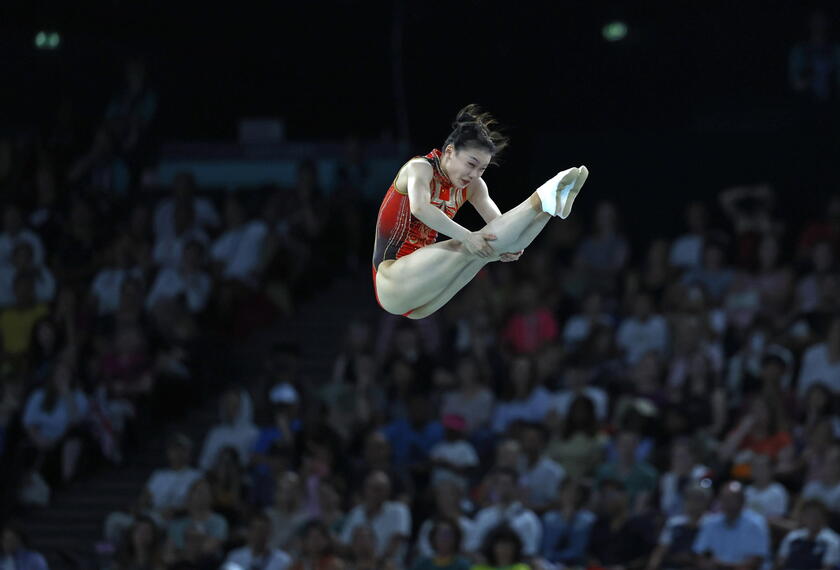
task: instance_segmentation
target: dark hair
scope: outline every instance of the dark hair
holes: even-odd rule
[[[159,560],[160,556],[160,550],[163,544],[164,535],[154,519],[146,515],[139,515],[133,522],[129,528],[124,534],[120,543],[115,557],[119,564],[119,567],[129,567],[134,560],[137,554],[133,540],[133,533],[136,528],[144,524],[149,525],[152,529],[152,537],[151,554],[154,559]]]
[[[598,430],[598,421],[596,415],[594,402],[588,396],[582,395],[578,395],[570,404],[563,427],[562,438],[566,440],[579,431],[583,432],[590,437],[594,437]],[[587,417],[578,423],[573,412],[576,407],[581,407],[587,412]]]
[[[461,551],[462,531],[458,522],[458,521],[451,517],[439,516],[434,521],[431,529],[429,533],[429,541],[432,547],[432,549],[436,551],[435,546],[435,540],[441,526],[448,525],[454,530],[454,542],[453,551],[457,553]]]
[[[497,566],[498,562],[495,556],[494,545],[499,542],[511,542],[514,546],[514,561],[519,562],[521,558],[523,547],[522,541],[518,534],[509,526],[503,523],[495,528],[485,537],[483,548],[483,555],[493,566]]]
[[[456,151],[472,146],[487,150],[493,158],[490,164],[496,164],[495,158],[508,144],[508,139],[496,129],[497,121],[488,113],[482,111],[477,104],[469,104],[459,111],[452,125],[452,130],[442,147],[443,151],[451,143]]]
[[[813,497],[808,499],[804,500],[801,506],[801,511],[805,511],[806,509],[817,510],[823,519],[827,519],[829,515],[829,511],[826,504],[823,500],[818,498]]]

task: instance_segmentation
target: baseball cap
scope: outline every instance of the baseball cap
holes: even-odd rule
[[[297,404],[299,400],[298,392],[290,383],[284,382],[273,387],[269,394],[269,399],[272,404]]]

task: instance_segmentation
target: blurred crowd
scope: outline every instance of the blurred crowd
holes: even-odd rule
[[[184,172],[165,188],[144,188],[142,170],[153,161],[157,95],[140,60],[127,64],[125,80],[94,129],[84,134],[62,119],[45,131],[0,139],[0,187],[4,194],[0,257],[0,507],[3,520],[22,506],[49,506],[51,494],[103,464],[125,465],[153,427],[202,402],[196,391],[218,400],[219,422],[198,442],[182,433],[168,434],[165,457],[133,501],[102,521],[102,569],[223,568],[230,570],[624,568],[840,568],[840,196],[828,197],[812,220],[787,219],[784,194],[765,184],[724,189],[716,196],[686,204],[682,232],[641,242],[609,200],[549,227],[517,264],[491,264],[440,313],[416,322],[373,311],[349,322],[328,378],[309,378],[301,345],[275,342],[254,382],[232,384],[222,365],[229,344],[285,317],[337,273],[364,272],[376,203],[359,212],[359,189],[367,174],[363,159],[355,154],[342,165],[338,190],[326,195],[311,161],[301,161],[296,186],[212,194]],[[3,523],[0,568],[43,568],[43,557],[27,548],[25,533],[15,524]]]

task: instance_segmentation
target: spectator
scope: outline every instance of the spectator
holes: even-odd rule
[[[651,556],[646,570],[656,570],[663,568],[677,570],[694,568],[695,558],[692,548],[711,499],[710,480],[692,484],[685,492],[685,513],[669,516],[660,535],[658,545]]]
[[[377,554],[377,539],[373,527],[368,523],[363,523],[354,527],[352,531],[349,552],[347,556],[348,560],[347,570],[395,570],[399,567],[394,561],[386,560],[383,561]]]
[[[463,417],[457,415],[449,414],[442,417],[442,424],[445,431],[444,440],[434,445],[431,450],[429,456],[434,466],[431,483],[434,484],[444,479],[450,479],[456,482],[461,488],[466,489],[468,485],[470,472],[474,468],[478,466],[479,458],[474,448],[465,438],[466,423]]]
[[[648,505],[652,494],[656,489],[658,477],[657,470],[647,462],[638,459],[637,452],[639,445],[639,434],[630,430],[625,430],[618,433],[615,438],[616,454],[616,459],[602,464],[597,471],[596,477],[599,482],[611,480],[616,480],[620,483],[622,493],[626,493],[629,501],[628,506],[630,514],[640,512]],[[615,488],[614,484],[611,488]]]
[[[483,558],[486,563],[473,565],[470,570],[528,570],[532,567],[524,562],[528,556],[525,552],[521,536],[507,525],[503,524],[493,529],[487,536],[482,551]]]
[[[622,297],[623,304],[627,306],[640,294],[647,294],[651,296],[654,306],[659,306],[666,296],[674,271],[668,260],[669,244],[667,240],[657,239],[652,241],[645,255],[644,264],[639,269],[628,268],[624,282],[624,291]]]
[[[14,289],[16,301],[14,305],[0,311],[0,340],[2,340],[2,354],[22,366],[22,361],[30,347],[33,328],[38,321],[49,314],[49,308],[43,302],[38,302],[35,295],[36,277],[30,273],[20,273],[15,276]]]
[[[271,520],[272,532],[269,542],[272,548],[294,551],[292,541],[297,535],[298,531],[310,517],[306,510],[304,502],[304,488],[300,476],[293,471],[288,471],[279,477],[276,488],[274,505],[264,511]]]
[[[206,230],[213,229],[219,226],[221,222],[218,212],[210,200],[196,196],[197,187],[194,176],[188,172],[181,172],[175,175],[173,182],[173,196],[160,201],[155,210],[153,220],[153,228],[156,239],[163,239],[174,236],[191,227],[196,227]],[[192,214],[185,216],[189,212],[194,212],[194,220]],[[189,218],[189,225],[185,224]]]
[[[608,327],[611,331],[614,325],[614,320],[603,308],[603,295],[596,291],[589,291],[582,301],[582,312],[571,316],[566,322],[563,329],[562,336],[565,347],[570,350],[577,348],[589,337],[592,330],[597,327]]]
[[[505,344],[515,355],[533,355],[547,344],[552,342],[558,335],[558,324],[550,309],[539,303],[540,295],[533,283],[524,283],[519,292],[516,312],[512,315],[505,326],[502,335]]]
[[[797,384],[797,392],[801,397],[808,391],[809,387],[815,383],[825,384],[835,395],[840,394],[840,317],[836,316],[831,320],[826,340],[807,349],[803,357]]]
[[[114,241],[109,249],[109,264],[101,269],[95,276],[90,290],[91,300],[94,305],[99,316],[109,315],[115,313],[119,307],[123,283],[129,278],[142,280],[144,271],[134,262],[132,250],[134,246],[128,234],[123,234]]]
[[[226,447],[219,452],[213,467],[207,474],[207,479],[211,486],[213,499],[213,510],[223,515],[230,524],[237,525],[245,521],[246,506],[244,500],[246,493],[246,485],[245,476],[239,462],[237,451],[231,447]]]
[[[765,454],[757,454],[752,458],[751,471],[752,483],[745,488],[745,503],[746,507],[764,516],[770,525],[786,516],[788,508],[788,493],[784,486],[775,480],[773,460]]]
[[[334,553],[334,542],[330,531],[323,521],[315,519],[306,523],[300,531],[301,541],[300,553],[288,570],[342,570],[344,566],[343,562]]]
[[[264,514],[258,513],[251,517],[248,529],[247,545],[232,551],[227,555],[225,568],[238,569],[243,570],[257,568],[264,570],[285,570],[290,567],[292,560],[284,551],[269,546],[269,538],[272,532],[272,523],[269,517]]]
[[[163,537],[155,521],[148,517],[139,517],[132,524],[118,548],[115,558],[117,570],[158,570],[164,567],[162,557]]]
[[[799,278],[795,288],[795,298],[794,315],[801,315],[816,312],[823,303],[823,296],[822,283],[836,268],[836,255],[832,249],[832,244],[824,239],[814,244],[810,257],[810,271]]]
[[[617,344],[624,351],[626,360],[630,365],[634,364],[645,354],[650,351],[655,351],[663,356],[667,354],[669,333],[666,321],[662,316],[653,313],[653,299],[649,293],[638,293],[635,299],[633,316],[626,319],[622,322],[617,331]]]
[[[520,477],[518,483],[524,493],[523,500],[526,507],[541,515],[556,501],[558,488],[566,476],[564,468],[546,454],[548,435],[547,429],[540,423],[534,422],[521,422],[518,429],[522,452],[519,468]]]
[[[230,389],[221,396],[221,403],[222,407],[221,414],[222,422],[211,429],[204,441],[199,461],[199,467],[206,472],[212,467],[219,452],[225,447],[230,446],[237,450],[241,466],[247,465],[250,460],[251,450],[258,435],[258,430],[253,424],[238,422],[241,406],[241,396],[238,390]]]
[[[580,481],[566,479],[561,485],[559,502],[552,509],[544,514],[542,518],[544,532],[541,553],[542,557],[552,563],[561,564],[567,567],[583,566],[586,562],[590,533],[597,516],[586,507],[589,501],[589,488]]]
[[[0,266],[7,266],[11,264],[12,254],[16,245],[22,242],[30,243],[31,247],[33,264],[40,267],[45,261],[44,246],[39,236],[24,226],[24,222],[20,208],[12,203],[4,207],[3,231],[0,235]]]
[[[189,491],[197,480],[201,478],[201,472],[190,465],[193,446],[192,442],[185,434],[177,433],[170,437],[167,446],[166,453],[169,464],[168,468],[158,469],[153,472],[146,484],[145,489],[150,493],[153,508],[168,519],[176,512],[186,506],[186,501]]]
[[[14,526],[8,523],[1,526],[0,538],[2,538],[2,543],[0,543],[0,552],[2,552],[0,559],[3,568],[12,568],[16,570],[48,570],[48,566],[44,557],[38,552],[28,548],[28,542],[23,532]]]
[[[833,513],[840,513],[840,444],[834,443],[829,449],[825,458],[825,463],[819,477],[807,483],[802,491],[801,499],[819,499]]]
[[[510,368],[510,383],[506,384],[507,398],[497,403],[492,419],[492,430],[497,434],[503,434],[516,420],[532,420],[541,421],[548,411],[549,393],[545,387],[537,385],[536,364],[534,360],[525,356],[518,356],[511,361]]]
[[[765,454],[777,461],[778,468],[782,471],[788,470],[793,462],[795,452],[792,437],[787,428],[787,421],[778,401],[771,396],[756,396],[738,425],[730,431],[719,451],[720,458],[725,461],[734,460],[733,475],[744,479],[750,476],[750,460],[757,453]]]
[[[186,306],[191,313],[201,313],[207,305],[212,286],[212,281],[209,275],[201,269],[203,253],[203,246],[200,241],[190,240],[184,243],[183,250],[178,267],[164,267],[158,274],[153,284],[146,300],[147,309],[155,309],[159,302],[175,299],[183,296]]]
[[[412,565],[412,570],[468,570],[470,566],[468,560],[460,555],[462,536],[461,529],[456,520],[444,518],[438,518],[433,524],[429,532],[429,539],[434,555],[421,557]]]
[[[758,570],[767,561],[770,554],[770,537],[766,522],[763,517],[744,508],[745,497],[743,487],[739,482],[730,481],[723,486],[719,493],[721,512],[710,515],[703,520],[692,548],[697,556],[696,562],[697,568],[718,568],[723,565],[734,565],[747,569]]]
[[[226,229],[213,243],[210,249],[211,258],[219,267],[218,273],[224,280],[234,280],[249,287],[255,286],[259,276],[258,272],[263,243],[268,230],[266,224],[260,220],[254,220],[248,221],[243,206],[234,195],[228,195],[225,204],[225,219]]]
[[[456,521],[459,529],[459,548],[455,553],[460,553],[466,545],[471,543],[475,523],[465,513],[465,501],[462,496],[463,490],[454,481],[444,479],[435,484],[432,491],[434,495],[435,509],[434,518],[427,519],[420,526],[416,542],[418,554],[422,559],[430,559],[435,557],[435,552],[430,536],[436,521]]]
[[[600,496],[598,517],[591,528],[588,553],[592,564],[605,567],[619,566],[624,567],[635,567],[641,565],[655,545],[655,527],[650,515],[633,515],[631,511],[629,493],[624,483],[617,479],[602,479],[599,489]]]
[[[592,476],[598,466],[602,461],[606,438],[600,431],[593,400],[587,396],[579,395],[573,399],[568,409],[568,413],[557,417],[565,417],[564,421],[558,423],[554,433],[547,446],[547,454],[561,465],[569,478],[574,479]]]
[[[510,468],[499,467],[488,475],[492,485],[492,494],[495,498],[495,503],[479,511],[475,517],[475,528],[470,541],[465,546],[467,552],[475,553],[479,550],[482,544],[487,545],[491,540],[491,531],[501,524],[507,524],[520,538],[522,545],[522,552],[527,556],[534,556],[538,553],[542,538],[542,529],[540,520],[534,512],[526,508],[517,498],[517,485],[518,475],[516,471]]]
[[[593,375],[592,370],[583,360],[580,356],[572,355],[565,361],[564,372],[562,380],[562,388],[550,395],[548,406],[549,413],[553,412],[560,417],[567,417],[572,401],[578,397],[585,397],[593,402],[596,418],[600,421],[606,420],[609,406],[609,396],[605,390],[592,384]]]
[[[682,276],[682,283],[689,286],[697,284],[703,287],[708,293],[711,300],[715,305],[719,305],[723,299],[724,295],[734,279],[734,272],[726,263],[726,253],[723,244],[718,241],[708,240],[704,242],[703,262],[700,267],[687,270]]]
[[[674,240],[671,245],[669,256],[670,265],[682,269],[696,268],[701,266],[707,222],[707,210],[705,204],[700,201],[691,201],[685,209],[687,232]]]
[[[822,569],[835,568],[840,562],[840,537],[832,530],[827,525],[828,514],[825,506],[819,499],[810,499],[803,503],[800,514],[802,522],[801,528],[793,530],[786,535],[779,546],[777,557],[777,567],[781,570],[796,570],[802,568],[817,568]]]
[[[204,479],[198,479],[191,486],[187,501],[187,510],[185,516],[173,520],[168,526],[168,535],[164,558],[170,564],[186,559],[195,562],[197,558],[214,557],[220,553],[222,546],[228,537],[228,525],[224,517],[212,510],[212,491],[209,483]]]
[[[458,380],[458,387],[444,394],[441,410],[441,414],[455,414],[463,417],[465,421],[467,434],[473,434],[478,430],[488,426],[494,404],[494,394],[486,387],[479,364],[474,357],[464,355],[458,358],[456,369],[456,376]]]
[[[0,268],[0,307],[9,307],[15,305],[16,297],[14,289],[15,277],[19,274],[27,274],[32,276],[35,282],[35,298],[40,303],[48,303],[54,299],[56,287],[55,280],[51,271],[46,266],[34,264],[33,249],[31,243],[25,241],[21,241],[12,248],[10,266]]]
[[[673,441],[671,445],[670,469],[660,477],[659,486],[660,498],[659,505],[661,512],[669,517],[673,517],[684,514],[685,510],[686,491],[692,488],[706,476],[709,469],[697,461],[697,443],[687,438],[678,438]]]
[[[609,293],[614,291],[617,275],[626,266],[630,253],[630,248],[627,238],[619,231],[616,209],[613,203],[606,201],[602,201],[596,206],[595,221],[595,229],[593,234],[584,238],[578,247],[578,252],[582,255],[584,264],[594,278],[593,284],[600,292]]]
[[[411,534],[411,513],[404,503],[390,501],[391,485],[388,476],[384,472],[378,471],[368,475],[365,483],[362,503],[353,508],[348,515],[340,536],[341,542],[346,545],[355,544],[357,527],[370,526],[374,533],[375,557],[384,561],[396,562],[404,558],[407,541]]]
[[[431,451],[435,445],[443,440],[444,434],[444,429],[440,421],[431,418],[429,409],[430,405],[427,397],[424,393],[416,392],[410,395],[408,401],[408,418],[395,420],[386,426],[382,430],[388,439],[393,453],[392,459],[394,468],[399,472],[408,473],[412,470],[425,468]]]

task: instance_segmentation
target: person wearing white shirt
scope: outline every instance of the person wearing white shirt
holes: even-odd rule
[[[204,441],[199,461],[199,467],[205,472],[209,471],[215,463],[217,454],[226,447],[233,447],[237,452],[242,466],[248,465],[251,455],[251,451],[259,433],[257,428],[252,424],[239,421],[241,410],[240,390],[230,389],[222,395],[222,422],[211,429]]]
[[[596,417],[599,422],[604,422],[607,418],[609,403],[609,397],[606,391],[601,388],[589,385],[592,374],[591,369],[569,362],[567,366],[563,377],[563,389],[551,393],[548,405],[548,409],[557,413],[559,417],[565,418],[573,401],[579,396],[588,397],[594,405]]]
[[[475,527],[471,537],[465,544],[465,550],[470,553],[477,553],[482,547],[485,539],[490,532],[501,524],[506,523],[521,538],[523,545],[523,553],[527,556],[535,556],[538,552],[542,539],[542,528],[541,521],[534,512],[524,507],[521,502],[516,500],[518,475],[516,471],[508,468],[501,467],[495,469],[491,474],[493,492],[497,500],[496,504],[485,508],[478,512],[475,518]]]
[[[659,482],[660,494],[660,511],[669,516],[676,516],[684,513],[685,507],[685,491],[700,480],[710,471],[707,467],[696,462],[695,447],[692,441],[686,438],[678,438],[672,443],[671,448],[670,470],[662,475]]]
[[[465,509],[462,488],[452,480],[445,479],[436,483],[433,488],[435,504],[434,515],[422,523],[418,532],[416,543],[417,554],[424,557],[433,557],[435,553],[430,540],[430,533],[434,525],[435,519],[441,517],[457,522],[461,532],[462,539],[461,544],[465,544],[470,540],[474,530],[474,521],[464,514]]]
[[[835,568],[840,562],[840,536],[825,525],[829,517],[825,505],[816,498],[803,502],[801,509],[801,517],[803,528],[791,531],[783,539],[779,547],[777,555],[777,567],[781,570],[795,570],[800,568],[819,569],[826,569]]]
[[[177,268],[181,265],[184,252],[188,244],[196,242],[207,248],[210,244],[210,240],[207,234],[200,230],[193,228],[179,233],[156,239],[152,252],[152,257],[155,263],[162,268],[173,267]]]
[[[235,197],[229,196],[225,204],[226,231],[215,240],[210,248],[211,258],[222,266],[221,275],[227,279],[234,279],[249,285],[255,284],[257,270],[260,263],[264,242],[268,232],[268,227],[265,222],[258,220],[248,221],[242,206]]]
[[[268,540],[271,535],[271,519],[263,513],[257,513],[251,517],[248,529],[247,545],[231,551],[226,558],[223,570],[284,570],[291,565],[292,559],[287,553],[279,549],[273,549],[269,547]]]
[[[217,228],[220,224],[220,217],[213,203],[208,199],[195,196],[195,180],[191,173],[183,172],[177,174],[173,182],[173,196],[162,200],[155,209],[153,221],[153,230],[156,238],[163,238],[176,233],[176,205],[186,206],[192,209],[196,226],[202,228]]]
[[[827,386],[835,395],[840,394],[840,316],[832,319],[826,341],[812,346],[805,351],[802,361],[797,388],[798,395],[802,397],[806,394],[809,387],[815,383],[821,383]]]
[[[668,341],[669,333],[667,323],[661,315],[652,314],[653,306],[653,301],[649,293],[639,293],[636,297],[634,305],[634,315],[624,320],[617,330],[616,343],[624,351],[626,361],[630,364],[636,363],[643,355],[652,350],[664,356],[668,348]]]
[[[592,329],[598,325],[603,325],[612,329],[614,322],[611,316],[602,310],[602,297],[600,293],[596,292],[591,292],[583,299],[582,306],[582,312],[571,316],[566,322],[563,329],[562,335],[565,347],[568,349],[574,348],[587,339]]]
[[[114,242],[110,249],[110,263],[96,274],[91,285],[90,293],[96,306],[97,314],[101,316],[113,314],[119,308],[122,292],[123,283],[128,279],[143,279],[143,270],[137,266],[132,266],[133,261],[131,253],[131,240],[127,235],[123,235]]]
[[[342,528],[339,538],[343,544],[350,546],[356,527],[370,525],[375,536],[375,551],[378,558],[385,560],[402,560],[405,554],[407,541],[411,534],[411,513],[407,506],[401,502],[388,500],[391,492],[391,484],[388,475],[381,471],[373,471],[365,479],[362,503],[353,508],[348,515]]]
[[[20,241],[13,247],[9,265],[0,265],[0,307],[9,307],[15,304],[16,298],[14,291],[14,284],[16,277],[19,273],[28,273],[32,275],[35,287],[35,299],[40,302],[51,302],[55,296],[56,286],[53,274],[46,266],[35,263],[34,254],[32,244],[26,241]]]
[[[565,477],[565,470],[560,464],[548,457],[545,453],[548,437],[547,429],[541,424],[536,422],[524,422],[520,425],[519,438],[522,450],[519,465],[519,477],[518,484],[525,492],[525,499],[527,506],[537,514],[541,514],[553,504],[557,498],[560,485]]]
[[[743,569],[758,570],[770,559],[770,533],[765,519],[761,515],[744,508],[744,494],[743,487],[740,483],[732,481],[725,484],[718,496],[722,512],[708,515],[703,521],[692,548],[698,559],[698,568],[714,568],[724,565],[736,565]]]
[[[192,443],[188,437],[182,434],[175,434],[170,440],[167,447],[168,468],[155,470],[150,477],[146,484],[146,488],[151,496],[153,508],[159,512],[178,509],[184,507],[190,489],[194,482],[203,476],[200,471],[190,466],[190,456],[192,448]]]
[[[196,242],[190,242],[185,247],[183,259],[179,268],[163,268],[158,274],[146,300],[146,309],[154,309],[158,302],[172,299],[184,294],[188,310],[193,313],[199,313],[206,307],[212,287],[212,280],[208,274],[200,270],[200,261],[202,253],[202,246]]]
[[[745,495],[747,508],[759,513],[771,522],[776,519],[782,518],[787,514],[789,498],[787,491],[784,486],[774,480],[774,472],[773,459],[764,454],[755,454],[751,462],[751,476],[754,482],[746,488]]]
[[[444,439],[433,446],[430,452],[430,459],[435,467],[432,472],[431,481],[433,485],[444,479],[451,479],[464,488],[468,487],[467,471],[479,465],[479,457],[471,443],[465,439],[466,422],[463,417],[452,414],[442,416],[442,422],[445,432]]]
[[[25,228],[23,218],[20,209],[14,205],[7,205],[4,210],[4,218],[3,231],[0,235],[0,265],[7,265],[11,263],[12,253],[16,245],[22,242],[30,243],[32,249],[32,255],[34,264],[39,266],[44,263],[45,255],[43,243],[38,235],[30,230]]]

